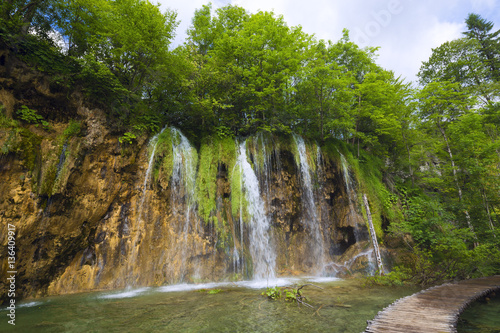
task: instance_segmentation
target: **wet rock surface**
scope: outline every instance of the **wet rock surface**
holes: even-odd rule
[[[50,108],[40,108],[45,115],[61,111],[64,117],[50,117],[50,131],[30,125],[12,135],[12,129],[0,128],[0,146],[5,146],[14,137],[20,148],[0,156],[0,244],[4,249],[7,244],[7,225],[11,224],[16,226],[16,246],[17,296],[30,297],[133,286],[155,286],[180,282],[251,278],[253,270],[249,240],[250,228],[246,215],[233,207],[234,194],[234,164],[222,160],[217,163],[214,179],[215,207],[207,220],[198,215],[199,198],[188,195],[185,185],[173,186],[173,174],[167,170],[172,163],[172,146],[162,141],[157,153],[151,178],[145,181],[151,150],[146,137],[141,137],[131,145],[119,143],[118,135],[112,134],[103,111],[86,107],[79,96],[75,96],[63,107],[52,100],[60,97],[46,89],[47,84],[17,72],[18,83],[4,71],[1,79],[0,100],[7,108],[8,114],[34,96],[17,96],[13,91],[15,85],[26,85],[41,104],[52,103]],[[270,222],[269,236],[275,250],[277,275],[318,274],[316,240],[307,224],[303,199],[305,190],[291,137],[288,145],[276,145],[272,140],[267,143],[267,153],[248,148],[248,158],[256,172],[265,212]],[[368,236],[359,205],[347,193],[342,169],[334,158],[324,155],[315,172],[311,172],[316,224],[322,238],[322,252],[324,273],[333,274],[344,272],[343,263],[360,254],[360,245]],[[70,116],[80,122],[82,128],[76,135],[62,140]],[[360,258],[353,269],[361,272],[368,265]],[[308,142],[307,152],[311,159],[318,146]],[[7,272],[7,260],[2,251],[0,262],[3,272]],[[195,179],[201,163],[196,155]],[[6,284],[1,284],[0,295],[6,296]],[[11,72],[23,71],[14,64]],[[31,149],[23,149],[28,143]]]

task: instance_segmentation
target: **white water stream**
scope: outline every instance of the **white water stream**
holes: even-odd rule
[[[172,142],[172,151],[173,165],[172,176],[170,184],[171,188],[171,201],[172,212],[175,218],[179,221],[184,221],[179,224],[178,235],[181,236],[182,241],[177,240],[177,246],[175,246],[175,252],[180,255],[180,268],[181,276],[186,273],[186,268],[188,244],[188,236],[190,231],[194,232],[198,232],[198,227],[196,219],[195,201],[196,169],[198,160],[196,150],[185,136],[177,128],[171,128]]]
[[[355,201],[356,196],[354,190],[353,181],[349,173],[349,168],[346,160],[343,154],[339,152],[345,181],[346,191],[349,197],[349,205],[350,211],[349,216],[351,219],[355,219],[355,214],[353,202]],[[369,208],[367,198],[365,193],[363,196],[366,211],[370,235],[372,241],[373,249],[375,253],[376,260],[378,269],[381,274],[384,270],[381,258],[380,251],[373,224]],[[355,232],[356,242],[359,243],[357,228],[355,227]],[[371,255],[365,257],[367,257],[371,265],[373,265],[373,259]],[[353,225],[355,226],[355,220],[353,220]],[[365,253],[360,254],[364,255]]]
[[[261,196],[258,179],[255,173],[247,159],[246,146],[246,142],[242,142],[239,147],[239,152],[236,166],[240,168],[242,181],[242,189],[245,193],[249,218],[250,238],[250,253],[252,258],[253,268],[253,278],[256,280],[275,279],[275,274],[276,254],[271,239],[270,221],[266,213],[265,206]]]
[[[302,223],[312,238],[312,242],[309,244],[312,251],[311,255],[315,260],[315,266],[317,270],[323,268],[324,266],[325,247],[320,224],[320,220],[317,213],[317,208],[314,197],[311,175],[311,169],[308,162],[307,157],[306,145],[302,137],[294,134],[293,136],[299,155],[299,165],[301,177],[302,189],[302,205],[303,209],[302,218]],[[315,272],[319,274],[320,272]]]

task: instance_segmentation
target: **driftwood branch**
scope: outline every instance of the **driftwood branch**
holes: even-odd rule
[[[315,308],[309,304],[305,302],[306,298],[307,297],[302,296],[300,292],[301,289],[306,286],[313,286],[320,289],[324,289],[323,288],[313,284],[305,284],[296,289],[296,300],[299,307],[301,304],[309,307],[313,309]]]

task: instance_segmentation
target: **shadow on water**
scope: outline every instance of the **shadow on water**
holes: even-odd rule
[[[485,297],[475,302],[460,315],[457,327],[457,331],[460,333],[472,332],[477,333],[500,333],[500,292],[496,292]]]
[[[415,288],[375,287],[363,287],[360,280],[341,280],[326,282],[311,280],[289,280],[280,279],[276,284],[288,285],[308,283],[319,284],[323,289],[305,286],[301,293],[314,308],[298,307],[296,303],[270,300],[260,294],[266,289],[251,284],[239,283],[167,286],[158,288],[148,288],[132,289],[118,292],[92,293],[45,298],[34,301],[28,301],[16,309],[16,325],[15,329],[4,320],[0,321],[0,331],[39,332],[133,332],[139,331],[152,332],[362,332],[366,326],[366,321],[373,318],[377,312],[399,298],[417,292]],[[0,311],[0,317],[7,318],[5,308]],[[209,292],[215,288],[216,292]]]

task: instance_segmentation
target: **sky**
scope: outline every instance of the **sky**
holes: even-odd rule
[[[494,23],[493,31],[500,29],[500,0],[307,0],[211,0],[213,9],[230,4],[241,6],[251,13],[262,11],[272,11],[276,14],[282,15],[289,26],[301,26],[304,32],[315,35],[317,39],[336,41],[340,39],[344,28],[350,31],[351,40],[362,47],[371,46],[379,47],[377,63],[385,69],[390,70],[407,81],[416,81],[422,61],[427,61],[433,50],[445,42],[461,37],[466,28],[465,19],[469,13],[475,13]],[[177,18],[180,22],[172,46],[181,45],[187,37],[186,32],[196,9],[210,2],[201,0],[158,0],[162,10],[170,9],[177,12]]]

